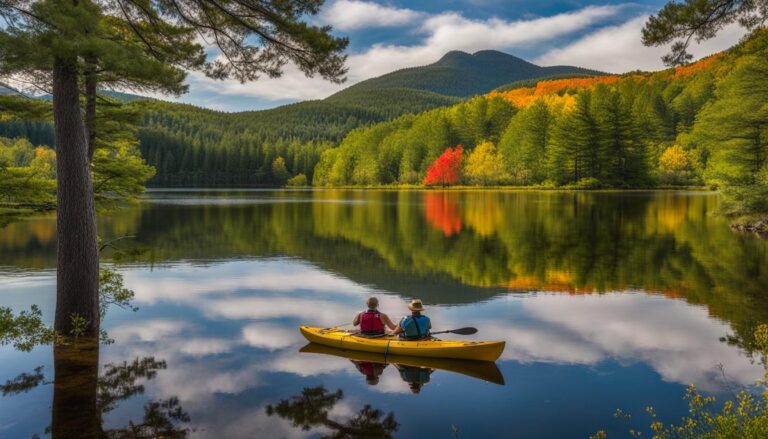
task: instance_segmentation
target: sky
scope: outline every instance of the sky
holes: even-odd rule
[[[191,72],[187,80],[190,92],[174,100],[227,112],[265,109],[303,100],[322,99],[357,82],[402,68],[429,64],[438,60],[449,50],[461,50],[470,53],[487,49],[499,50],[542,65],[572,65],[614,73],[621,73],[634,70],[658,70],[664,68],[660,58],[669,49],[664,47],[644,47],[641,43],[641,30],[649,15],[655,13],[666,2],[655,0],[637,2],[574,0],[420,0],[410,1],[388,0],[327,0],[319,14],[307,19],[314,24],[332,26],[334,35],[349,37],[347,82],[339,85],[317,78],[308,78],[289,63],[281,77],[276,79],[264,78],[244,84],[234,80],[219,81],[206,78],[201,73]],[[691,51],[697,58],[729,48],[745,34],[744,30],[735,25],[724,29],[715,38],[694,46]]]

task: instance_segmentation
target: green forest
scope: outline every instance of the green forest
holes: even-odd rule
[[[632,73],[623,76],[562,79],[540,82],[536,85],[508,88],[449,107],[402,117],[389,122],[355,130],[342,141],[339,147],[324,152],[313,179],[315,185],[420,184],[430,164],[449,146],[464,145],[464,179],[455,183],[473,184],[482,180],[487,184],[632,188],[662,185],[716,185],[758,175],[764,164],[765,140],[760,138],[766,126],[764,103],[768,97],[762,86],[768,76],[765,68],[768,34],[761,32],[729,53],[709,58],[688,66],[650,74]],[[472,162],[503,163],[501,167],[485,166],[485,176],[466,166]],[[739,169],[741,154],[750,155],[750,148],[755,148],[754,161]],[[754,141],[742,139],[748,126],[754,126]],[[477,151],[474,146],[491,142],[493,147]]]
[[[541,188],[637,188],[710,185],[726,194],[724,212],[737,216],[768,211],[767,113],[764,104],[768,98],[768,33],[760,30],[732,49],[688,65],[653,73],[633,72],[617,76],[576,73],[516,81],[469,100],[411,88],[373,88],[357,85],[321,101],[309,101],[258,112],[226,113],[159,101],[121,99],[127,111],[139,114],[131,128],[141,154],[156,173],[141,172],[133,183],[152,186],[223,187],[304,185],[335,186],[423,185],[428,170],[447,149],[461,144],[462,152],[454,164],[457,177],[439,184],[531,186]],[[12,144],[22,137],[32,145],[53,146],[52,126],[45,118],[5,117],[0,121],[0,135]],[[14,201],[6,189],[5,202]]]
[[[308,101],[259,112],[225,113],[186,105],[155,101],[142,101],[143,116],[137,124],[141,153],[157,170],[156,176],[147,182],[152,186],[227,186],[284,185],[289,177],[302,173],[310,180],[321,151],[338,143],[348,132],[357,127],[394,118],[405,113],[421,111],[458,102],[459,98],[414,89],[397,89],[384,91],[355,91],[320,101]],[[54,146],[52,123],[35,120],[13,119],[0,122],[0,135],[10,138],[24,137],[36,145]],[[285,171],[273,172],[273,163],[278,156],[284,159]]]
[[[641,188],[678,185],[707,185],[721,189],[726,195],[724,211],[736,215],[768,211],[768,108],[768,31],[756,31],[751,37],[729,51],[685,66],[654,73],[631,72],[626,75],[563,79],[539,82],[533,87],[503,87],[498,91],[446,108],[437,109],[352,131],[337,147],[323,152],[312,181],[315,186],[422,184],[428,169],[449,146],[463,145],[463,154],[456,165],[461,172],[453,184],[469,184],[580,188]]]

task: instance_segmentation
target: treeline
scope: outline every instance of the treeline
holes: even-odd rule
[[[224,113],[187,105],[153,101],[140,102],[145,111],[137,132],[141,152],[148,162],[157,169],[157,174],[147,183],[152,186],[231,186],[284,185],[289,178],[300,175],[311,181],[316,164],[322,151],[338,143],[348,133],[355,128],[391,119],[411,112],[415,113],[456,103],[460,99],[424,91],[400,88],[387,90],[355,90],[320,101],[309,101],[258,112]],[[0,135],[11,138],[24,137],[34,144],[54,147],[53,126],[48,122],[11,120],[0,122]],[[284,165],[284,169],[274,163],[279,157]]]
[[[141,152],[158,171],[157,175],[148,184],[156,186],[230,186],[283,185],[291,177],[303,174],[310,182],[321,152],[337,143],[354,128],[394,118],[408,112],[415,112],[455,103],[457,99],[428,92],[402,89],[391,91],[367,91],[323,101],[310,101],[257,112],[223,113],[182,105],[154,103],[145,114],[139,134]],[[284,169],[275,163],[276,159],[284,163]]]
[[[521,87],[505,92],[498,92],[447,108],[434,110],[415,116],[406,116],[390,122],[356,130],[344,139],[339,147],[324,152],[313,181],[317,185],[417,184],[423,182],[428,168],[448,146],[463,145],[466,156],[463,183],[563,186],[573,184],[590,187],[646,187],[658,184],[684,184],[701,183],[705,154],[684,151],[682,161],[676,143],[681,135],[691,131],[697,114],[714,96],[716,75],[714,69],[688,67],[677,71],[609,77],[565,79],[542,82],[533,87]],[[475,151],[475,146],[485,144],[483,151]]]
[[[56,180],[56,156],[51,128],[52,109],[50,101],[12,96],[3,96],[0,100],[0,115],[2,132],[13,137],[0,137],[0,211],[13,215],[30,210],[47,210],[55,208]],[[113,208],[144,193],[145,184],[155,173],[155,169],[146,163],[139,151],[136,135],[138,122],[144,110],[143,103],[121,104],[116,101],[97,108],[94,127],[95,131],[94,146],[91,164],[94,194],[97,207],[102,210]],[[39,144],[33,144],[29,139],[40,140]]]
[[[56,172],[55,152],[47,147],[35,147],[27,140],[23,138],[15,139],[0,137],[0,214],[12,208],[39,208],[47,206],[52,206],[55,202]]]
[[[427,166],[439,156],[448,145],[475,145],[485,140],[496,141],[517,110],[512,104],[501,98],[476,97],[466,102],[447,108],[436,109],[417,115],[407,115],[392,121],[353,131],[343,140],[339,147],[324,151],[315,171],[312,185],[366,185],[400,183],[416,184],[423,180]]]
[[[627,188],[663,185],[708,185],[721,189],[724,196],[723,210],[731,216],[768,214],[768,30],[758,30],[733,49],[690,65],[660,72],[544,81],[532,86],[496,92],[447,108],[439,109],[352,131],[338,147],[323,152],[312,182],[316,185],[446,184],[515,185],[591,188],[606,187]],[[755,224],[755,218],[746,218],[745,224]],[[756,222],[768,228],[768,220]]]

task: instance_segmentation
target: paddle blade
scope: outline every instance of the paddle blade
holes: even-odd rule
[[[453,329],[455,330],[445,331],[447,332],[460,335],[472,335],[477,333],[478,331],[476,328],[472,327],[463,327],[465,328]]]

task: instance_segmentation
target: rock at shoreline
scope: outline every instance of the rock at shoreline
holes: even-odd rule
[[[768,236],[768,216],[765,216],[757,218],[753,218],[746,220],[742,220],[735,222],[731,224],[731,229],[736,231],[743,232],[753,233],[761,237],[765,237]]]

